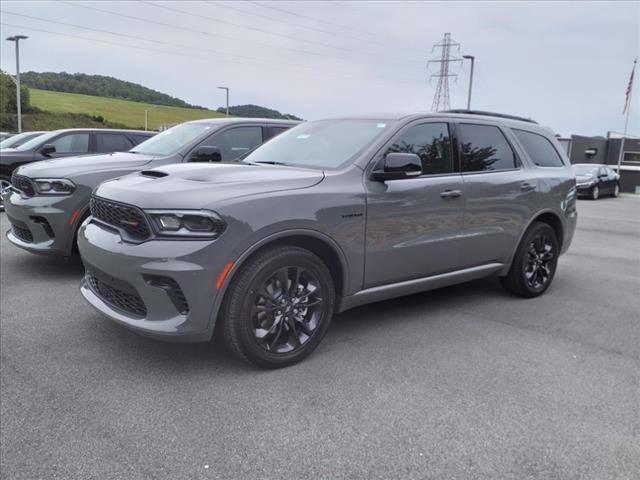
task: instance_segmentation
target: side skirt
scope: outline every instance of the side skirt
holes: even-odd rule
[[[415,279],[391,284],[374,287],[362,290],[351,296],[342,297],[338,310],[340,312],[359,306],[366,304],[439,288],[451,285],[462,283],[491,275],[505,268],[505,265],[501,263],[491,263],[488,264],[422,278]]]

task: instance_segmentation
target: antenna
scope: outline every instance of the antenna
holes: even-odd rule
[[[455,47],[459,52],[460,48],[460,44],[452,40],[450,33],[445,33],[442,42],[434,45],[432,49],[432,54],[437,48],[441,49],[441,57],[427,61],[427,69],[431,63],[439,63],[440,67],[439,74],[432,74],[429,79],[438,78],[438,82],[432,105],[431,110],[436,112],[450,109],[449,86],[449,77],[455,77],[457,80],[457,74],[449,74],[449,63],[458,62],[462,63],[462,58],[451,57],[451,47]]]

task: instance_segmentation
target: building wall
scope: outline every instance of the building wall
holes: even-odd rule
[[[571,139],[570,154],[570,159],[571,163],[595,163],[602,164],[607,163],[609,141],[602,137],[587,137],[575,135],[572,135]],[[596,149],[597,151],[596,155],[586,155],[585,152],[588,149]]]

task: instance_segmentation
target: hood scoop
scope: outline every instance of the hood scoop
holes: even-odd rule
[[[140,175],[147,176],[145,177],[160,178],[165,177],[169,175],[168,173],[160,171],[154,170],[145,170],[140,172]]]

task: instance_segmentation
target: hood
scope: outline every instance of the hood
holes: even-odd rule
[[[33,178],[70,178],[87,173],[99,171],[117,170],[129,168],[142,167],[149,162],[154,159],[154,156],[142,154],[137,154],[125,152],[58,158],[39,161],[20,167],[18,173]]]
[[[191,209],[209,208],[222,200],[256,194],[311,187],[323,180],[325,174],[320,170],[270,165],[242,164],[194,164],[175,164],[135,173],[101,184],[96,190],[96,195],[144,208]]]
[[[577,175],[576,178],[576,183],[580,184],[581,183],[587,183],[595,179],[595,177],[587,175]]]
[[[34,156],[34,152],[30,150],[26,151],[20,151],[13,148],[0,149],[0,164],[9,164],[17,160],[32,160]]]

